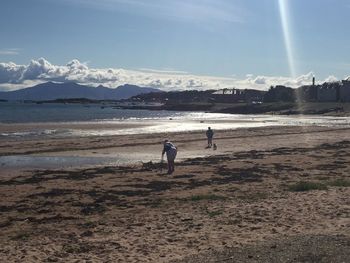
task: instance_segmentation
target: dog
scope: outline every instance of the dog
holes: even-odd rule
[[[213,146],[213,150],[217,150],[217,146],[214,142]]]

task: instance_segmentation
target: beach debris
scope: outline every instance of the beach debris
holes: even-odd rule
[[[148,162],[142,162],[142,169],[151,171],[152,170],[156,170],[166,168],[166,163],[164,162],[158,162],[160,163],[150,161]]]

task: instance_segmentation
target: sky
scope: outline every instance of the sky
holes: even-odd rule
[[[134,0],[0,0],[0,92],[27,87],[46,81],[73,81],[88,85],[97,86],[101,84],[110,87],[116,87],[126,83],[160,88],[166,90],[240,88],[268,89],[272,85],[284,85],[295,87],[310,83],[314,75],[319,83],[344,79],[350,76],[350,39],[349,35],[350,21],[348,14],[350,10],[350,0]]]

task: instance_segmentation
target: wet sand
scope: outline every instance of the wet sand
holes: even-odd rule
[[[267,127],[216,131],[215,142],[218,146],[217,151],[205,148],[206,144],[205,131],[196,131],[169,133],[104,136],[72,137],[65,138],[45,137],[45,136],[30,138],[0,138],[0,156],[8,156],[59,157],[104,157],[110,159],[115,157],[117,164],[142,163],[152,161],[159,161],[162,147],[162,141],[165,139],[170,139],[176,144],[179,149],[178,159],[181,160],[188,158],[209,156],[215,154],[220,154],[231,153],[236,151],[253,150],[262,150],[291,145],[306,146],[332,141],[336,138],[346,138],[350,132],[350,128],[331,127],[287,127],[273,126]],[[123,128],[120,123],[116,126],[103,125],[99,127],[102,129]],[[31,125],[20,125],[24,129],[29,131],[35,128]],[[94,129],[97,127],[86,124],[85,129]],[[16,128],[19,125],[8,125],[7,130]],[[119,158],[124,161],[118,162]]]
[[[172,262],[204,262],[203,258],[208,262],[307,262],[308,258],[322,259],[309,262],[338,262],[349,257],[350,219],[350,130],[344,128],[306,127],[273,127],[265,128],[222,131],[214,136],[219,150],[205,149],[203,133],[193,132],[158,135],[154,137],[143,135],[14,141],[0,141],[0,154],[54,155],[75,154],[81,156],[112,156],[117,153],[144,153],[150,156],[132,165],[122,166],[98,166],[86,168],[33,170],[1,169],[0,186],[0,243],[0,258],[5,262]],[[159,160],[161,148],[160,141],[164,138],[171,138],[179,147],[180,160],[173,175],[165,175],[166,170],[157,163],[147,163],[151,159]],[[293,186],[301,182],[310,182],[317,189],[299,192]],[[309,253],[298,246],[289,244],[301,244],[310,247]],[[278,259],[270,260],[272,255],[278,255]],[[194,158],[186,159],[191,156],[202,156]]]

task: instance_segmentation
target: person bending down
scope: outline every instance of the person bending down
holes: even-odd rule
[[[174,163],[177,153],[177,147],[172,143],[169,140],[165,140],[163,144],[164,144],[163,150],[162,153],[162,160],[165,153],[166,153],[167,157],[168,170],[168,174],[172,174],[173,173],[175,169],[174,168]]]

